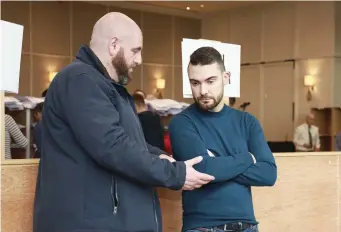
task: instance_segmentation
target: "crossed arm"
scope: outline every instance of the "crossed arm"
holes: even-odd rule
[[[200,171],[214,176],[215,180],[212,182],[234,181],[247,186],[271,186],[275,184],[277,177],[277,169],[273,155],[269,148],[265,139],[263,131],[259,123],[255,117],[248,115],[245,119],[245,125],[247,126],[248,136],[247,143],[249,151],[247,151],[236,154],[216,154],[216,157],[212,157],[207,153],[207,149],[204,142],[193,124],[189,118],[183,115],[177,115],[171,122],[169,126],[170,137],[175,160],[186,160],[200,155],[204,158],[202,162],[198,164],[195,168]],[[255,155],[256,163],[254,163],[251,154]]]

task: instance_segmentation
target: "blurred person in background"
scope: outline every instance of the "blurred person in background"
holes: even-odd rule
[[[162,125],[160,116],[154,112],[148,110],[145,100],[140,94],[139,94],[134,93],[133,97],[138,115],[144,134],[147,143],[148,143],[163,150],[165,150],[164,143],[164,130],[163,125]]]

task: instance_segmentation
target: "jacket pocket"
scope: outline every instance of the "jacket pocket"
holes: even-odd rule
[[[113,213],[114,215],[117,214],[119,204],[118,191],[118,184],[117,179],[113,174],[112,178],[111,187],[111,194],[113,206]]]

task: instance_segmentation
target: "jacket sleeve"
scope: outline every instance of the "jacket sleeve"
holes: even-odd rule
[[[244,172],[235,178],[234,181],[247,186],[271,186],[275,184],[277,177],[277,168],[274,157],[267,143],[261,126],[257,119],[249,114],[247,114],[246,121],[246,126],[248,129],[248,144],[249,152],[255,156],[256,162]]]
[[[115,107],[115,102],[111,102],[109,98],[92,78],[87,74],[81,74],[76,76],[69,76],[66,81],[66,84],[63,90],[63,98],[62,105],[64,109],[64,114],[69,125],[76,138],[87,153],[90,156],[101,166],[111,171],[146,185],[165,187],[178,190],[184,185],[186,173],[185,162],[176,162],[172,163],[167,160],[164,160],[152,154],[145,148],[136,143],[133,139],[128,136],[124,129],[120,124],[120,116]]]
[[[162,150],[157,147],[151,145],[147,143],[147,145],[149,152],[153,154],[158,156],[162,154],[168,155],[167,152],[166,152]]]
[[[252,156],[247,152],[235,154],[222,155],[218,157],[210,157],[204,143],[192,122],[185,115],[178,115],[174,116],[170,123],[169,129],[171,144],[173,151],[173,155],[176,160],[184,161],[199,156],[203,156],[203,161],[193,167],[201,172],[214,176],[216,178],[211,183],[230,180],[242,173],[253,164]]]

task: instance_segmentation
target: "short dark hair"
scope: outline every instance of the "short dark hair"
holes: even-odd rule
[[[138,94],[142,95],[140,94],[142,93],[145,98],[146,96],[146,95],[144,91],[140,89],[136,89],[133,94],[133,95]]]
[[[145,105],[145,101],[144,97],[140,94],[137,93],[133,95],[133,99],[136,105],[140,107],[146,106]]]
[[[46,96],[48,89],[47,89],[43,91],[41,95],[42,97],[46,97]]]
[[[193,65],[210,65],[214,63],[217,63],[220,67],[223,73],[225,70],[224,59],[224,55],[222,56],[215,48],[211,47],[200,47],[191,54],[190,59],[190,64]]]
[[[33,113],[41,113],[43,110],[44,102],[41,102],[40,104],[39,102],[33,110]]]
[[[233,107],[234,106],[236,102],[236,98],[234,97],[230,97],[229,100],[230,107],[231,105]]]

